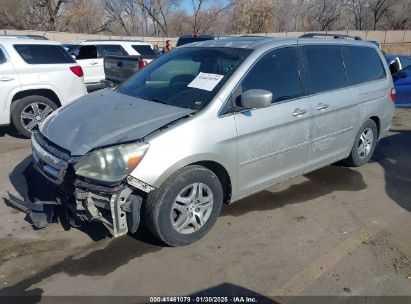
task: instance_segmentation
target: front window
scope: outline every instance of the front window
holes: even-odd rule
[[[206,106],[214,97],[218,91],[232,74],[252,51],[249,49],[225,48],[212,48],[196,47],[194,48],[185,48],[177,49],[172,52],[159,58],[151,63],[124,83],[115,89],[118,92],[132,96],[166,104],[177,107],[188,108],[195,110],[200,110]]]

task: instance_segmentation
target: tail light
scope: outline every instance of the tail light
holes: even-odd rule
[[[70,69],[75,75],[79,77],[83,77],[84,75],[83,71],[81,67],[82,66],[72,66],[74,67],[70,67]]]
[[[391,99],[393,103],[395,103],[396,93],[396,92],[395,88],[392,88],[390,94]]]
[[[143,69],[148,63],[148,62],[143,60],[139,60],[138,65],[139,70]]]

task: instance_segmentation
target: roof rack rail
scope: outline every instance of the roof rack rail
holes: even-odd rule
[[[335,39],[352,39],[360,41],[362,41],[362,38],[358,36],[354,36],[339,34],[332,34],[314,33],[307,33],[303,35],[298,38],[306,38],[325,37],[332,37]]]

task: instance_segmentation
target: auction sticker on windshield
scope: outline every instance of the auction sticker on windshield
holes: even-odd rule
[[[222,79],[225,76],[223,75],[207,73],[200,72],[194,80],[189,84],[188,83],[188,87],[201,89],[204,90],[208,91],[212,91]]]

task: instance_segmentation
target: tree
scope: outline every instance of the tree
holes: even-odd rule
[[[386,15],[386,21],[385,28],[395,30],[406,30],[411,28],[411,1],[405,0],[400,2],[398,1],[392,6],[391,6]]]
[[[309,5],[308,11],[312,21],[313,21],[312,29],[317,30],[323,31],[327,30],[331,30],[333,25],[337,22],[340,17],[341,13],[341,0],[313,0]]]
[[[151,19],[153,26],[154,34],[159,36],[160,32],[165,36],[169,35],[168,34],[168,17],[171,12],[171,7],[178,5],[178,0],[137,0],[141,8],[147,15]]]
[[[272,30],[274,22],[274,12],[275,6],[273,1],[269,0],[232,0],[233,14],[233,20],[235,20],[235,25],[233,26],[235,33],[261,33],[273,31]]]
[[[373,30],[376,30],[377,26],[377,25],[384,16],[386,16],[393,4],[392,0],[371,0],[370,3],[370,9],[372,13],[373,21]]]
[[[219,6],[211,7],[207,9],[203,9],[207,1],[205,0],[191,0],[194,12],[192,17],[190,23],[192,27],[192,34],[196,35],[207,32],[218,20],[221,13],[225,11],[229,6],[225,6],[223,7]]]
[[[59,29],[61,30],[72,31],[72,32],[93,34],[101,32],[108,32],[112,31],[112,26],[114,19],[106,13],[105,7],[101,5],[100,0],[72,0],[67,3],[66,12],[63,19],[63,24],[64,28]]]
[[[367,28],[367,20],[366,16],[368,4],[368,0],[349,0],[348,2],[348,6],[349,6],[353,14],[354,18],[354,25],[356,30],[363,30]]]

